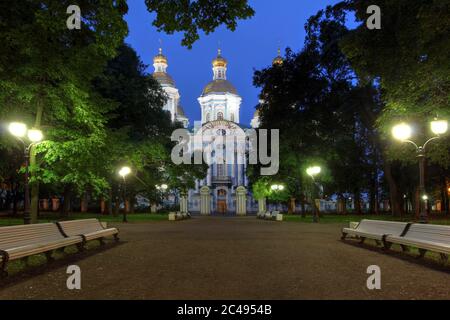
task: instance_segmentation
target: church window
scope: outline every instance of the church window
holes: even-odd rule
[[[224,165],[222,164],[218,164],[217,167],[217,176],[222,177],[220,176],[224,176]]]
[[[223,120],[223,113],[221,112],[220,111],[217,115],[217,120]]]

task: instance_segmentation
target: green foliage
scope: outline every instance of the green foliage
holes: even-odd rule
[[[163,31],[169,34],[176,32],[184,32],[183,45],[191,48],[193,43],[199,39],[199,31],[209,34],[218,27],[223,24],[229,29],[233,31],[237,28],[237,19],[248,19],[254,15],[254,10],[248,5],[247,0],[197,0],[193,1],[185,0],[145,0],[149,12],[156,12],[157,15],[153,25],[157,27],[159,31]]]
[[[382,30],[370,30],[365,27],[366,7],[372,3],[367,0],[352,0],[338,5],[333,9],[341,14],[348,12],[355,15],[359,26],[347,34],[340,44],[355,71],[364,82],[378,81],[382,89],[382,97],[385,107],[378,121],[378,126],[385,139],[392,140],[390,133],[392,126],[398,122],[408,121],[415,125],[415,141],[422,143],[432,135],[428,127],[428,122],[437,116],[449,120],[450,82],[450,43],[448,35],[450,31],[450,5],[448,1],[433,0],[429,1],[384,0],[375,3],[382,9]],[[446,167],[450,162],[449,150],[450,140],[446,138],[436,142],[430,149],[429,155],[432,161]],[[389,156],[393,159],[411,160],[412,149],[398,143],[392,143]]]

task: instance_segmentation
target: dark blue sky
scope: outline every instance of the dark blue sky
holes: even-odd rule
[[[235,32],[230,31],[223,27],[219,28],[214,33],[207,36],[202,34],[191,50],[181,46],[182,34],[168,35],[164,33],[158,33],[151,23],[154,17],[146,9],[144,0],[129,0],[129,12],[126,18],[129,28],[129,35],[126,41],[136,50],[145,64],[149,65],[148,71],[153,73],[152,58],[158,53],[159,39],[163,40],[163,50],[169,61],[168,73],[174,78],[181,95],[181,103],[192,125],[195,121],[200,119],[200,109],[197,99],[205,85],[212,80],[211,60],[216,56],[219,42],[222,48],[222,54],[228,61],[227,79],[234,84],[243,100],[241,107],[241,123],[248,125],[253,115],[255,106],[257,105],[259,89],[255,88],[252,83],[253,71],[268,67],[276,54],[279,43],[282,49],[289,47],[296,51],[302,48],[305,34],[304,25],[309,17],[327,5],[336,3],[341,0],[250,0],[250,5],[255,9],[256,13],[252,20],[240,21]]]

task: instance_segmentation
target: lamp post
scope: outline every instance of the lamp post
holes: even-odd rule
[[[126,197],[126,176],[130,174],[131,173],[131,169],[129,167],[125,166],[120,169],[119,174],[123,179],[123,190],[124,196],[123,194],[124,202],[123,221],[124,223],[128,222],[127,218]]]
[[[30,204],[29,181],[30,150],[33,146],[38,144],[43,138],[42,131],[35,129],[27,129],[27,127],[24,123],[16,122],[10,123],[8,128],[10,133],[18,139],[22,143],[24,150],[25,167],[24,182],[24,224],[30,224],[32,221],[30,213]],[[26,137],[27,138],[27,142],[23,139]]]
[[[311,166],[306,169],[306,173],[312,178],[312,195],[313,215],[313,221],[314,223],[318,223],[319,219],[317,209],[315,204],[316,192],[316,185],[315,176],[319,174],[321,171],[321,167],[317,166]]]
[[[448,129],[448,124],[447,120],[440,120],[436,119],[430,122],[430,127],[431,131],[436,135],[430,138],[421,146],[410,140],[412,134],[412,130],[411,126],[405,123],[401,123],[396,125],[392,128],[392,134],[394,138],[402,142],[406,142],[412,144],[415,148],[416,152],[416,156],[418,160],[419,164],[419,192],[420,198],[424,201],[420,201],[420,211],[419,220],[423,223],[427,223],[428,219],[427,208],[428,196],[426,195],[425,184],[425,166],[426,148],[429,143],[434,140],[438,139],[441,135],[446,133]]]
[[[271,185],[271,190],[274,192],[279,192],[284,190],[284,186],[280,184],[279,185],[277,184],[273,184],[275,185]],[[277,203],[278,206],[280,203],[280,201],[276,201]]]

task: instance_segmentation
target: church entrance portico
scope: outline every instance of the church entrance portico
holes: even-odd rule
[[[219,188],[221,189],[217,189],[216,200],[216,212],[219,214],[227,214],[228,210],[228,193],[226,188]]]

